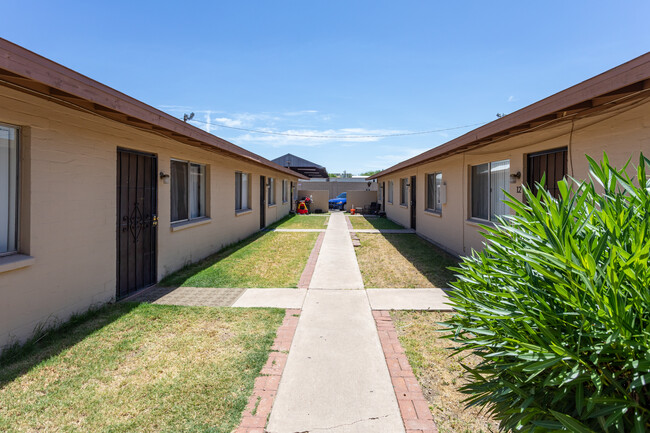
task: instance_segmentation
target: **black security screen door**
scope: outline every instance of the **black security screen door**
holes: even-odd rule
[[[567,148],[560,148],[528,155],[527,174],[527,183],[532,189],[535,194],[537,191],[536,182],[540,182],[544,174],[546,174],[546,187],[555,198],[559,198],[558,182],[564,178],[567,174]]]
[[[156,156],[118,148],[117,175],[117,290],[116,297],[120,299],[138,290],[156,284],[157,205],[157,161]]]

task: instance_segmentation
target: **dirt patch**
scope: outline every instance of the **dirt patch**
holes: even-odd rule
[[[440,433],[468,433],[499,432],[498,422],[486,413],[487,411],[475,407],[466,408],[463,401],[467,396],[458,390],[466,381],[461,363],[473,367],[481,360],[477,356],[455,355],[450,357],[452,349],[458,345],[449,340],[441,338],[444,334],[437,331],[444,328],[437,323],[450,318],[453,313],[401,311],[390,312],[401,343],[430,407]]]

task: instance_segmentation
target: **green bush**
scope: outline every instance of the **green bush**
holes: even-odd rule
[[[459,352],[470,351],[483,358],[476,368],[467,368],[469,381],[461,390],[471,395],[465,401],[470,405],[484,406],[498,419],[503,430],[534,432],[565,430],[573,431],[636,432],[650,431],[650,275],[648,267],[650,247],[650,183],[645,176],[650,160],[641,155],[635,182],[622,170],[611,168],[606,155],[600,165],[589,158],[592,181],[559,183],[561,197],[556,200],[543,187],[535,194],[524,188],[525,204],[509,195],[506,201],[516,214],[500,219],[496,227],[484,227],[488,245],[481,253],[474,252],[460,264],[451,301],[457,313],[447,324],[452,331],[451,338],[461,342]]]

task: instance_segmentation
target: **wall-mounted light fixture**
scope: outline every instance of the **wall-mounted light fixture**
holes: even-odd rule
[[[517,173],[510,174],[510,183],[516,183],[518,179],[519,179],[523,176],[522,175],[520,171],[515,172]]]
[[[170,180],[170,175],[165,173],[161,171],[159,174],[160,179],[162,180],[164,184],[169,184]]]

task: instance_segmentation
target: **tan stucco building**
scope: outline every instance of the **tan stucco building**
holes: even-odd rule
[[[599,161],[606,151],[613,166],[622,167],[631,157],[633,166],[638,163],[640,151],[650,157],[650,52],[640,57],[472,131],[460,137],[387,169],[370,178],[379,181],[379,199],[388,217],[404,226],[416,229],[417,233],[456,255],[468,255],[473,250],[481,250],[484,240],[478,224],[489,224],[498,216],[511,211],[502,202],[504,190],[521,200],[523,184],[533,185],[546,172],[549,190],[556,193],[556,182],[567,175],[580,180],[588,177],[588,155]]]
[[[0,294],[0,346],[28,337],[37,326],[62,320],[91,306],[124,297],[161,279],[165,275],[248,236],[289,213],[298,178],[295,173],[88,78],[0,38]]]

